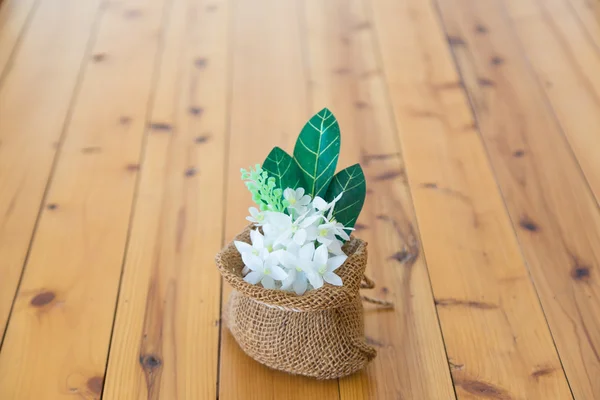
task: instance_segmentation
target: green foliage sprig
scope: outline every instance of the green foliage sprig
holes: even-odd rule
[[[250,170],[241,169],[241,176],[250,192],[251,192],[253,201],[258,205],[261,211],[271,211],[284,212],[285,208],[282,201],[282,197],[283,189],[278,187],[274,177],[270,177],[268,172],[262,169],[260,165],[256,164],[254,168],[250,168]]]

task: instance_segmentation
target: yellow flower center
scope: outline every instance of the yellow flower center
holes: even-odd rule
[[[297,272],[302,272],[302,269],[300,267],[296,266],[295,268]]]
[[[326,272],[327,268],[326,269],[326,265],[322,265],[318,270],[318,272],[322,275]]]
[[[294,198],[293,198],[289,200],[290,205],[293,205],[298,201]]]
[[[319,231],[319,235],[324,237],[325,236],[327,235],[328,231],[327,229],[322,229]]]

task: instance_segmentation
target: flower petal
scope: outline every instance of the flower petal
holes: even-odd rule
[[[292,269],[296,268],[296,267],[298,263],[297,257],[295,255],[288,251],[282,251],[284,252],[280,253],[279,258],[282,264],[286,267]]]
[[[254,255],[250,253],[243,253],[242,255],[242,259],[245,265],[250,269],[253,271],[262,271],[263,269],[263,262],[260,257]]]
[[[327,261],[326,266],[327,264],[327,270],[331,272],[334,271],[340,267],[345,262],[348,257],[345,255],[340,255],[332,257],[328,260]]]
[[[262,227],[264,233],[266,237],[271,237],[269,238],[275,237],[279,232],[275,225],[269,224],[264,224]]]
[[[339,276],[332,272],[327,272],[327,273],[323,275],[323,278],[326,282],[336,286],[342,286],[343,284],[342,280]]]
[[[269,257],[269,253],[270,254],[266,248],[261,248],[258,255],[261,260],[265,260]]]
[[[262,234],[257,229],[255,230],[251,230],[250,233],[251,241],[253,245],[254,248],[258,249],[262,249],[264,246],[264,238]]]
[[[323,286],[323,278],[317,273],[312,272],[306,274],[307,278],[315,290]]]
[[[338,231],[337,233],[343,240],[348,241],[350,238],[348,234],[344,231]]]
[[[289,269],[288,275],[284,281],[283,280],[281,289],[283,290],[287,290],[291,288],[294,283],[296,279],[296,275],[297,271],[295,269],[291,269],[290,271]]]
[[[297,274],[296,279],[293,284],[293,288],[297,295],[301,295],[305,293],[307,289],[308,285],[308,283],[304,274]]]
[[[253,249],[251,245],[247,243],[239,241],[234,241],[235,246],[240,253],[240,254],[247,253],[251,253]]]
[[[313,200],[313,205],[316,209],[320,211],[326,209],[328,205],[326,201],[320,197],[318,196],[316,196]]]
[[[317,265],[324,265],[328,264],[328,251],[327,246],[323,245],[322,245],[318,247],[314,253],[314,257],[313,259]]]
[[[264,276],[261,281],[262,284],[264,288],[269,289],[275,289],[275,283],[272,277],[268,276]]]
[[[268,261],[270,265],[276,265],[280,263],[281,261],[281,256],[284,251],[285,250],[277,249],[279,250],[275,250],[269,254],[266,260]]]
[[[295,194],[297,199],[299,199],[303,198],[305,191],[305,189],[301,187],[300,187],[296,189]]]
[[[336,204],[334,203],[338,203],[336,202],[339,201],[344,193],[343,191],[337,196],[336,197],[332,202],[332,203]]]
[[[300,229],[294,234],[293,239],[293,241],[299,245],[303,245],[305,242],[307,237],[307,233],[304,229]]]
[[[244,277],[244,281],[245,281],[251,284],[256,284],[262,280],[263,274],[259,272],[253,271],[249,273]]]
[[[298,255],[300,248],[300,246],[294,242],[290,242],[286,248],[286,251],[294,255]]]
[[[311,225],[320,220],[322,216],[318,214],[308,217],[306,217],[300,224],[301,227],[307,227]]]
[[[319,236],[321,235],[317,236],[316,240],[320,243],[325,244],[323,245],[329,246],[332,242],[332,240],[325,236]]]
[[[305,260],[312,260],[314,252],[315,252],[315,246],[313,242],[309,242],[303,246],[302,247],[299,251],[298,255],[300,259]]]
[[[275,226],[282,230],[286,229],[291,226],[292,222],[292,221],[291,217],[283,213],[279,212],[268,212],[267,217],[270,223]]]
[[[282,281],[286,279],[288,275],[282,268],[276,265],[275,265],[271,267],[271,276],[276,280]]]
[[[328,244],[328,249],[332,254],[339,255],[343,255],[345,254],[342,249],[341,246],[340,242],[336,240],[333,240],[332,242]]]
[[[318,235],[318,231],[316,226],[312,225],[307,227],[306,226],[305,230],[307,234],[307,241],[314,242],[316,239]]]
[[[283,193],[284,198],[289,201],[291,197],[292,198],[296,198],[296,191],[293,190],[295,189],[287,188],[286,188]]]
[[[310,196],[306,195],[307,196],[300,197],[298,201],[297,199],[296,205],[299,206],[306,206],[310,203],[311,199]]]
[[[284,244],[288,242],[292,236],[292,232],[289,228],[284,231],[275,239],[274,243],[277,244]]]

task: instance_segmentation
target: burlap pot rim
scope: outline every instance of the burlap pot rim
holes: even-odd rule
[[[243,280],[242,271],[244,265],[241,256],[235,247],[233,240],[215,256],[217,266],[224,279],[236,290],[244,295],[262,303],[278,308],[296,311],[315,311],[336,308],[349,303],[355,299],[358,294],[364,271],[364,265],[354,261],[364,256],[367,247],[367,243],[353,236],[344,244],[343,249],[348,256],[346,262],[335,271],[341,278],[344,286],[336,286],[325,283],[323,287],[315,290],[311,290],[300,296],[292,292],[277,290],[266,289],[258,285],[253,285]],[[234,240],[250,243],[250,230],[253,226],[247,226]],[[357,267],[363,270],[357,271]]]

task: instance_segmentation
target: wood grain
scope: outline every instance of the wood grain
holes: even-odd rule
[[[569,5],[560,0],[540,2],[532,0],[515,1],[507,0],[505,4],[511,19],[511,26],[515,28],[519,38],[506,44],[515,48],[521,43],[526,56],[535,72],[533,79],[537,79],[546,94],[584,173],[597,199],[600,203],[600,158],[597,150],[600,146],[600,101],[600,52]]]
[[[452,373],[458,398],[525,398],[529,399],[570,398],[570,392],[540,306],[521,255],[516,239],[478,134],[461,85],[448,50],[445,36],[436,21],[435,11],[429,3],[412,0],[397,1],[373,0],[374,18],[383,54],[383,64],[395,114],[424,249],[447,351],[454,366]],[[535,380],[535,372],[543,367],[557,371]]]
[[[519,28],[515,31],[500,1],[490,2],[484,7],[471,1],[440,0],[440,7],[449,37],[458,38],[464,43],[453,47],[475,110],[480,128],[516,231],[538,292],[572,390],[576,398],[589,399],[600,397],[600,382],[592,377],[600,375],[600,360],[596,349],[600,348],[600,322],[596,316],[600,309],[600,283],[594,273],[600,266],[600,216],[596,202],[552,112],[547,105],[544,91],[521,53],[517,35],[538,33],[545,37],[544,50],[553,55],[552,34],[539,32],[544,23],[533,15],[513,21]],[[561,88],[574,78],[575,70],[566,70],[549,78],[555,88]],[[567,90],[559,94],[571,102],[575,99],[585,113],[585,98]],[[527,45],[525,49],[533,62],[542,53]],[[578,136],[587,135],[592,139],[593,125],[590,120],[589,130],[576,132]],[[486,27],[485,35],[472,29],[476,23]],[[492,57],[502,57],[502,65],[489,64]],[[533,6],[528,1],[522,1],[518,7]],[[555,59],[554,66],[563,62]],[[562,374],[560,370],[547,372]],[[457,9],[470,11],[457,13]],[[543,58],[547,64],[552,60]]]
[[[43,210],[0,356],[0,398],[12,399],[69,398],[99,398],[101,390],[130,215],[149,98],[153,81],[154,62],[159,52],[160,35],[165,3],[161,0],[133,1],[105,4],[93,55],[104,55],[89,60],[47,199],[48,206]]]
[[[174,0],[166,22],[162,60],[157,77],[158,85],[151,114],[145,153],[118,306],[103,399],[122,399],[125,392],[128,399],[207,399],[216,398],[218,345],[220,326],[220,276],[214,265],[214,255],[221,247],[223,233],[224,153],[226,138],[227,99],[229,82],[228,59],[229,6],[227,1]],[[158,124],[166,129],[155,129]],[[215,10],[207,9],[209,3]]]
[[[369,242],[369,263],[367,274],[375,279],[379,286],[367,295],[393,301],[395,310],[380,310],[367,304],[365,321],[367,340],[380,353],[367,370],[339,381],[341,399],[450,399],[455,397],[430,285],[402,160],[397,144],[396,132],[375,43],[370,16],[362,0],[324,2],[316,0],[307,0],[305,10],[306,32],[301,36],[307,38],[308,68],[308,79],[311,84],[311,100],[315,112],[327,105],[337,117],[341,128],[341,158],[338,169],[360,161],[366,174],[369,193],[357,225],[356,235]]]
[[[576,14],[580,24],[583,26],[586,31],[589,40],[591,40],[600,52],[600,5],[597,1],[591,0],[562,0],[570,7],[571,7]]]
[[[24,20],[29,2],[6,2],[0,9],[0,112],[0,339],[4,332],[40,209],[65,122],[68,116],[86,50],[91,37],[99,3],[95,0],[85,2],[66,0],[62,3],[70,9],[70,13],[59,13],[52,2],[43,2],[37,10],[8,68],[9,48],[16,46],[17,34]],[[54,41],[62,43],[60,47],[49,53],[48,48]]]
[[[32,17],[40,0],[5,0],[0,2],[0,85],[2,81],[2,77],[6,75],[11,58],[16,52]]]
[[[299,34],[300,3],[274,0],[259,0],[252,2],[235,2],[233,21],[233,71],[231,117],[231,138],[229,152],[226,227],[226,241],[230,240],[248,224],[245,218],[252,203],[251,196],[240,179],[239,170],[263,161],[273,146],[278,145],[291,153],[298,133],[310,116],[308,112],[308,103]],[[223,326],[222,333],[220,367],[219,396],[220,400],[239,399],[297,399],[318,398],[331,399],[338,398],[338,381],[317,381],[272,370],[256,362],[244,354],[227,329]],[[230,288],[226,283],[223,288],[223,311],[229,296]]]

